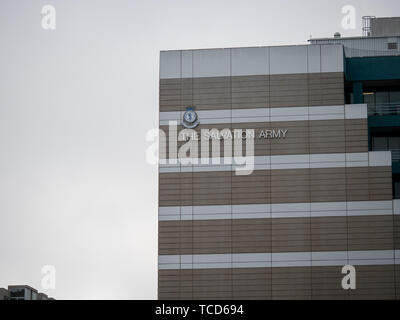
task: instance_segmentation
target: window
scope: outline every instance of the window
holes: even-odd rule
[[[364,103],[368,104],[369,105],[374,105],[375,103],[375,93],[364,93]]]
[[[378,91],[374,88],[368,87],[364,88],[363,99],[364,103],[368,105],[368,111],[369,115],[400,115],[400,91],[397,85],[394,89],[395,90]]]
[[[379,137],[373,137],[372,140],[372,150],[375,151],[400,150],[400,137],[396,136],[388,137],[381,137],[377,136]]]
[[[394,174],[392,178],[393,182],[393,199],[400,199],[400,175],[398,174]]]
[[[393,43],[388,43],[388,50],[397,50],[397,43],[395,42],[391,42]]]
[[[400,137],[389,137],[388,140],[388,149],[391,150],[399,150],[400,148]]]
[[[23,298],[25,294],[25,290],[23,289],[19,289],[17,290],[11,290],[10,293],[10,297],[17,298],[23,297],[21,298]]]
[[[400,199],[400,181],[395,181],[394,183],[393,194],[393,198],[396,199]]]
[[[400,91],[393,91],[389,92],[390,96],[390,103],[400,103]]]
[[[375,93],[376,104],[388,104],[389,102],[389,92],[387,91],[379,91]]]
[[[373,140],[372,150],[375,151],[384,151],[388,150],[388,138],[386,137],[374,137]]]

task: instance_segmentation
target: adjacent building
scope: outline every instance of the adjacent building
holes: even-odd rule
[[[9,300],[10,297],[9,294],[8,290],[3,288],[0,288],[0,301],[3,300]]]
[[[158,298],[163,299],[400,299],[400,199],[400,136],[400,30],[394,26],[399,20],[370,18],[367,36],[355,38],[342,38],[337,34],[333,38],[311,39],[309,45],[266,47],[163,51],[160,57],[160,127],[167,139],[159,144],[168,151],[161,153],[159,172],[159,242]],[[171,128],[175,122],[178,126],[176,131],[191,129],[200,134],[203,129],[254,129],[254,169],[251,174],[238,174],[233,163],[180,163],[178,150],[188,141],[182,138],[174,148]],[[356,269],[356,289],[345,290],[342,286],[342,267],[350,264]],[[225,150],[225,139],[221,139],[219,148]],[[200,158],[200,152],[189,154],[191,158]],[[285,136],[274,135],[280,130],[286,132]]]
[[[9,289],[0,288],[0,300],[53,300],[53,298],[49,298],[46,294],[38,292],[39,291],[27,285],[11,285],[7,288]]]

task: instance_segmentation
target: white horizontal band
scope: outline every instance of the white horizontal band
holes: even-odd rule
[[[367,119],[367,104],[348,104],[350,105],[328,106],[314,106],[271,108],[237,109],[207,110],[203,110],[197,111],[198,118],[201,124],[210,124],[264,122],[301,121],[343,119]],[[169,125],[171,121],[176,121],[179,125],[186,111],[174,111],[170,112],[160,112],[160,125]]]
[[[256,204],[234,205],[200,206],[181,206],[159,207],[159,221],[199,220],[247,219],[284,218],[328,217],[341,216],[354,216],[385,215],[400,214],[400,200],[390,200],[386,201],[368,201],[346,202],[323,202],[274,204]]]
[[[300,169],[321,168],[356,167],[379,166],[391,166],[391,151],[372,151],[374,152],[356,153],[343,153],[321,154],[289,155],[263,156],[246,157],[208,158],[186,158],[180,161],[177,159],[160,159],[159,173],[188,172],[225,171],[230,171],[244,169],[249,170],[249,166],[253,163],[253,170]],[[182,164],[183,161],[191,162],[193,164]]]
[[[309,44],[307,45],[281,46],[258,47],[228,48],[160,51],[160,79],[190,78],[239,76],[248,75],[270,75],[339,72],[344,72],[344,65],[343,44]]]
[[[400,250],[368,250],[364,251],[340,251],[318,252],[295,252],[273,253],[250,253],[228,254],[208,254],[186,255],[159,255],[159,270],[172,269],[199,269],[222,268],[247,268],[270,267],[299,267],[322,266],[343,266],[348,264],[353,265],[385,265],[400,264]]]

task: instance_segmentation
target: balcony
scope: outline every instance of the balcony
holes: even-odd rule
[[[388,103],[386,104],[368,104],[368,116],[388,116],[393,115],[400,116],[400,103]]]

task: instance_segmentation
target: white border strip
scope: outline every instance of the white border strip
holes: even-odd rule
[[[178,269],[199,269],[222,268],[247,268],[270,267],[291,267],[328,266],[361,265],[385,265],[400,264],[400,250],[367,250],[365,251],[344,251],[310,252],[294,252],[272,253],[251,253],[229,254],[208,254],[186,255],[159,255],[158,264],[159,270]]]
[[[267,170],[290,169],[328,168],[351,167],[382,166],[391,166],[391,151],[373,151],[375,152],[353,153],[312,154],[294,155],[254,156],[254,166],[253,170]],[[243,167],[243,163],[235,164],[235,158],[230,157],[226,158],[223,157],[219,158],[189,158],[184,160],[191,161],[191,164],[181,164],[178,159],[160,159],[159,173],[198,172],[217,171],[231,171]]]
[[[159,221],[199,220],[243,219],[282,218],[324,217],[345,216],[356,216],[385,215],[400,214],[400,200],[390,200],[386,201],[368,201],[346,202],[327,202],[305,203],[267,204],[226,205],[202,206],[181,206],[159,207]]]
[[[349,104],[347,105],[323,106],[314,106],[310,107],[306,106],[292,107],[270,108],[234,109],[202,110],[196,111],[201,124],[219,124],[242,123],[265,122],[307,121],[318,120],[347,119],[367,119],[367,104]],[[184,111],[173,111],[169,112],[159,112],[159,125],[169,125],[169,121],[176,121],[180,123],[183,117]]]

